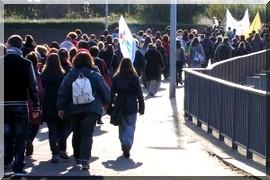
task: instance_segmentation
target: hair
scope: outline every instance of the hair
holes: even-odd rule
[[[30,53],[26,55],[26,59],[30,60],[32,63],[35,70],[37,70],[38,66],[37,68],[38,64],[38,57],[36,52],[33,51],[31,52]]]
[[[97,46],[99,49],[100,50],[104,49],[105,47],[104,43],[101,41],[99,41],[97,45]]]
[[[108,44],[106,50],[107,48],[107,51],[113,54],[114,53],[114,49],[112,44]]]
[[[69,53],[67,49],[65,48],[61,48],[58,52],[59,58],[62,66],[67,63],[68,63],[69,57]]]
[[[60,49],[59,43],[56,41],[52,41],[49,47],[52,48]]]
[[[53,53],[49,55],[47,59],[46,64],[43,70],[43,72],[47,72],[55,74],[64,74],[65,72],[60,63],[60,59],[58,55],[59,54]]]
[[[77,39],[77,35],[76,32],[69,32],[67,35],[68,38],[69,36],[72,40]]]
[[[50,54],[54,53],[58,53],[58,49],[56,48],[50,48],[49,53]]]
[[[74,66],[74,68],[81,69],[79,68],[86,67],[93,68],[95,66],[94,61],[91,55],[89,55],[91,54],[85,51],[80,51],[82,52],[78,52],[75,56],[72,61]]]
[[[166,33],[164,36],[163,34],[162,41],[165,42],[169,42],[169,37]]]
[[[94,46],[89,49],[91,50],[89,50],[92,57],[97,57],[99,54],[99,48],[98,50],[97,46]]]
[[[72,48],[71,50],[70,48],[69,55],[69,60],[71,64],[72,62],[73,57],[74,58],[77,53],[78,52],[76,48]]]
[[[25,38],[25,44],[27,45],[31,45],[36,46],[36,44],[32,35],[26,35]]]
[[[83,40],[88,41],[89,39],[88,35],[87,34],[83,34],[82,37]]]
[[[88,42],[84,40],[80,40],[77,46],[78,46],[78,49],[87,49],[88,51],[89,47]]]
[[[162,47],[162,41],[159,39],[157,39],[156,42],[156,46],[158,47]]]
[[[81,29],[77,29],[79,28],[75,29],[74,31],[77,35],[81,35],[82,33]]]
[[[23,38],[22,40],[21,36],[17,35],[13,35],[9,37],[7,41],[8,46],[17,48],[21,49],[23,44]]]
[[[124,77],[127,77],[129,75],[133,75],[137,77],[138,77],[137,73],[130,59],[128,58],[123,58],[120,63],[118,68],[114,76],[118,74]]]
[[[194,37],[191,43],[191,47],[193,47],[199,44],[200,44],[199,40],[196,36],[195,39]]]
[[[106,43],[108,44],[112,44],[113,43],[113,39],[111,35],[107,35],[106,38]]]

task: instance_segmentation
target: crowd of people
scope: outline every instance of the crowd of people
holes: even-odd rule
[[[118,28],[111,35],[107,30],[98,36],[94,34],[83,34],[80,29],[69,32],[63,42],[53,42],[41,45],[37,44],[31,35],[26,35],[24,40],[18,35],[13,35],[9,37],[5,45],[1,45],[4,49],[5,105],[4,131],[5,139],[5,167],[12,166],[14,173],[26,173],[23,169],[25,156],[31,156],[34,150],[33,142],[42,123],[46,121],[49,131],[49,142],[52,155],[51,162],[58,163],[60,158],[69,159],[66,149],[67,137],[73,132],[72,144],[74,152],[73,152],[76,164],[80,164],[83,170],[89,169],[89,161],[91,154],[93,134],[96,124],[103,124],[101,118],[106,110],[109,115],[113,105],[118,103],[124,107],[125,120],[119,126],[119,137],[123,154],[127,158],[129,158],[134,136],[137,114],[144,114],[144,98],[142,93],[141,84],[146,88],[149,96],[155,96],[159,89],[162,76],[167,80],[170,76],[170,40],[169,27],[162,33],[158,31],[154,32],[149,28],[134,35],[137,47],[134,61],[122,57],[118,37]],[[208,66],[209,62],[214,63],[233,57],[255,52],[270,47],[269,29],[264,28],[260,33],[252,32],[248,38],[236,35],[236,31],[229,28],[226,32],[220,24],[219,26],[206,28],[201,34],[196,29],[186,30],[177,29],[176,50],[177,80],[176,85],[183,85],[182,72],[182,67],[203,68]],[[94,98],[92,102],[84,104],[75,104],[72,100],[72,84],[81,73],[90,80]]]

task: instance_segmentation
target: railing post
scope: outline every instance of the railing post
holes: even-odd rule
[[[208,102],[207,117],[207,133],[210,134],[212,133],[212,130],[209,125],[210,111],[210,82],[211,81],[207,80],[208,84]]]
[[[218,97],[219,101],[219,116],[218,120],[219,118],[218,122],[219,124],[218,125],[219,129],[218,127],[219,136],[219,140],[224,141],[224,137],[222,136],[221,129],[222,115],[221,116],[222,102],[222,98],[221,97],[222,93],[222,89],[220,85],[218,86],[219,88],[219,99]]]
[[[246,154],[246,158],[248,159],[252,159],[253,157],[253,155],[251,151],[249,150],[250,146],[250,127],[251,129],[250,124],[250,109],[251,111],[249,104],[250,106],[250,94],[248,94],[247,105],[248,109],[247,107],[247,118],[248,124],[247,122],[248,126],[247,129],[247,133],[248,139],[247,137],[248,142],[247,140]]]
[[[266,134],[266,156],[265,154],[266,160],[266,174],[269,175],[270,175],[270,122],[269,117],[270,119],[270,113],[269,109],[270,105],[270,96],[268,95],[266,95],[266,120],[265,118],[266,124],[265,128]],[[266,77],[267,88],[266,88],[269,93],[270,90],[270,71],[269,73],[270,67],[270,63],[266,63],[267,76]],[[267,51],[266,57],[270,57],[270,51]]]
[[[200,104],[199,99],[199,93],[200,85],[200,81],[197,80],[196,84],[197,82],[197,91],[196,92],[197,98],[196,102],[197,100],[197,115],[196,113],[197,119],[197,125],[196,123],[197,127],[201,127],[202,125],[200,121],[199,120],[199,116],[200,118],[199,113],[199,102]]]
[[[232,122],[233,120],[232,125],[232,148],[233,150],[237,150],[238,148],[237,143],[236,145],[234,141],[235,137],[235,118],[236,120],[235,115],[235,106],[236,108],[235,101],[235,87],[233,90],[233,118]]]

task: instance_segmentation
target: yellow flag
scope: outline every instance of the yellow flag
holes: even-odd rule
[[[258,11],[252,23],[249,28],[249,30],[245,33],[245,37],[249,37],[249,33],[252,33],[252,31],[260,32],[258,31],[260,30],[262,26],[260,16]]]

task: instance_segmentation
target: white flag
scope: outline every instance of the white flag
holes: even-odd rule
[[[130,58],[132,62],[132,64],[135,58],[136,48],[136,43],[125,21],[122,15],[121,16],[119,22],[119,41],[120,47],[123,57],[128,58]]]

